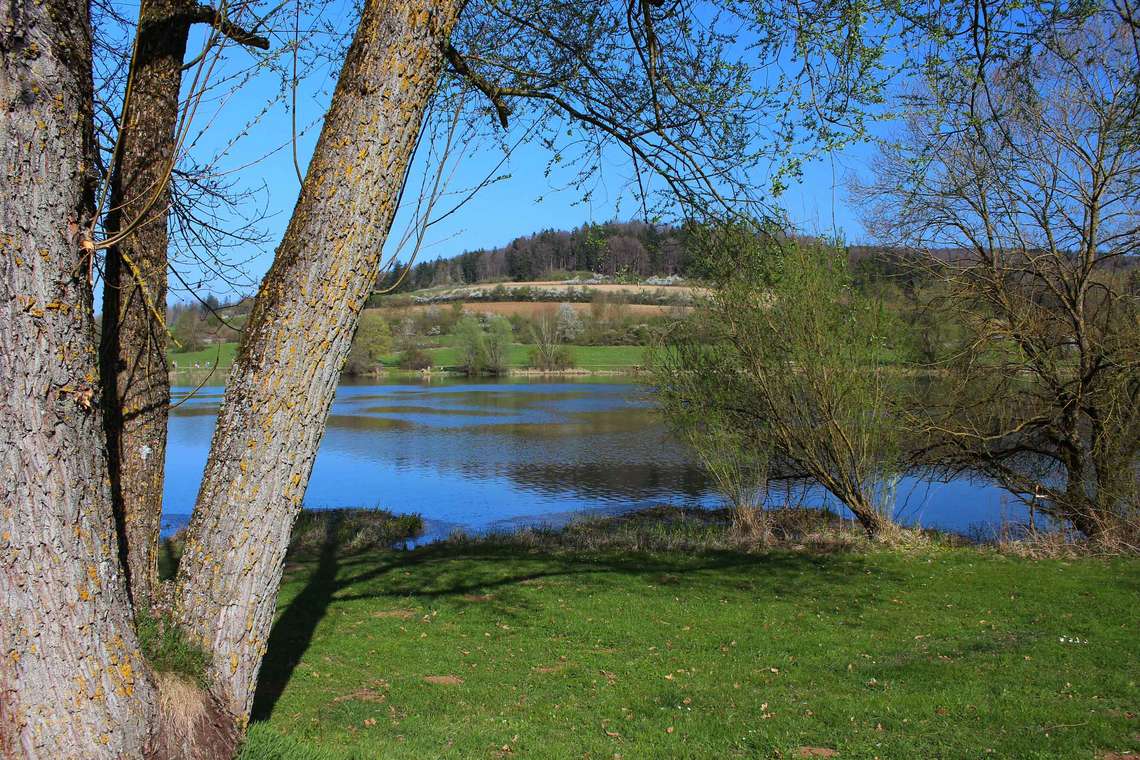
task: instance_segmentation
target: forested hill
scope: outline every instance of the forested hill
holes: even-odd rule
[[[697,266],[689,244],[693,232],[683,227],[631,221],[584,225],[573,230],[546,230],[515,239],[503,247],[470,251],[451,258],[441,258],[416,264],[394,292],[407,292],[429,288],[502,281],[528,282],[568,278],[573,273],[599,274],[619,279],[627,277],[639,280],[656,276],[697,277]],[[846,249],[856,279],[871,277],[907,278],[915,275],[913,250],[876,245],[850,245]],[[927,249],[926,254],[947,261],[971,257],[966,251],[953,248]],[[389,290],[401,272],[390,272],[377,282],[377,290]],[[1128,256],[1114,263],[1114,268],[1135,269],[1136,259]]]
[[[502,248],[469,251],[453,258],[421,262],[406,277],[398,290],[409,291],[437,286],[456,285],[500,280],[535,281],[556,278],[563,273],[578,272],[596,273],[614,277],[629,276],[639,278],[654,276],[685,275],[687,266],[691,263],[686,244],[687,234],[683,228],[639,222],[613,222],[585,225],[570,231],[548,230],[517,238]],[[394,283],[397,275],[393,272],[378,284],[382,290]]]

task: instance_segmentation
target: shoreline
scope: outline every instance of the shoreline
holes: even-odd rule
[[[603,369],[574,368],[562,370],[543,370],[528,368],[509,368],[504,375],[480,375],[474,378],[461,371],[446,369],[439,369],[430,371],[418,370],[389,369],[383,373],[379,373],[353,376],[342,373],[341,377],[357,380],[401,378],[406,379],[452,378],[459,379],[492,379],[510,377],[584,377],[597,376],[601,377],[644,376],[647,372],[646,368],[637,366]],[[192,378],[200,380],[203,374],[218,374],[218,382],[210,384],[224,385],[232,364],[224,367],[212,368],[179,369],[168,372],[172,385],[183,384],[174,381]]]
[[[392,542],[384,547],[374,539],[368,549],[410,551],[427,547],[470,544],[515,545],[522,549],[578,552],[611,549],[627,551],[722,551],[747,553],[785,551],[827,554],[838,552],[861,554],[885,551],[907,552],[919,549],[990,551],[1029,558],[1103,556],[1102,552],[1057,531],[1040,531],[1014,521],[983,526],[973,531],[900,524],[889,536],[871,540],[854,520],[822,507],[775,507],[763,510],[764,536],[738,527],[730,508],[661,504],[614,511],[586,511],[575,514],[539,515],[513,525],[492,525],[480,528],[428,518],[418,512],[404,512],[372,507],[304,507],[301,513],[310,526],[332,519],[355,518],[357,530],[382,527],[381,534],[397,523],[401,530],[391,532]],[[191,514],[173,513],[163,515],[161,541],[178,541],[189,524]]]

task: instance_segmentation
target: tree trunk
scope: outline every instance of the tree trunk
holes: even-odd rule
[[[177,157],[176,127],[179,119],[183,64],[191,25],[208,22],[242,45],[266,49],[269,41],[237,27],[209,6],[190,0],[142,0],[139,11],[138,46],[132,61],[130,94],[121,130],[110,189],[110,205],[104,225],[110,238],[124,232],[124,238],[106,251],[101,357],[104,410],[113,502],[119,538],[119,550],[133,601],[144,604],[155,596],[157,581],[157,550],[160,529],[168,413],[170,396],[165,318],[168,252],[168,211],[171,195],[171,171]]]
[[[869,538],[874,539],[880,536],[891,523],[876,510],[870,501],[861,494],[852,492],[847,495],[843,502],[857,519]]]
[[[211,677],[215,693],[241,723],[247,718],[274,611],[287,541],[303,496],[355,325],[376,277],[383,243],[390,227],[427,104],[435,88],[442,64],[442,49],[459,14],[460,0],[367,0],[291,222],[258,294],[231,374],[179,570],[175,607],[181,625],[212,653]]]
[[[1092,542],[1110,546],[1114,538],[1119,538],[1112,529],[1112,512],[1103,505],[1089,498],[1085,492],[1080,480],[1083,474],[1077,467],[1069,467],[1066,471],[1067,483],[1063,498],[1063,504],[1057,509],[1058,504],[1054,502],[1052,511],[1070,522],[1072,526]]]
[[[75,0],[0,3],[0,161],[4,172],[0,190],[0,447],[0,709],[0,755],[33,758],[140,758],[146,741],[154,703],[153,691],[137,647],[126,591],[119,570],[100,407],[88,260],[80,237],[92,214],[92,101],[90,32],[87,3]]]
[[[131,74],[131,92],[120,135],[111,188],[106,228],[109,237],[128,229],[124,239],[106,251],[101,356],[104,414],[114,510],[118,529],[120,555],[132,599],[139,605],[153,599],[157,580],[157,550],[160,529],[170,381],[167,364],[165,318],[167,282],[169,175],[175,157],[175,137],[183,65],[190,24],[172,0],[142,0],[139,13],[139,39]]]

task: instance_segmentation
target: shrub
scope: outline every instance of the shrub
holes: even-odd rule
[[[557,331],[559,338],[565,341],[572,342],[581,334],[583,327],[582,320],[572,306],[568,303],[563,303],[559,305],[556,318],[557,322]]]
[[[548,351],[544,351],[537,346],[531,348],[529,354],[529,366],[543,371],[560,371],[573,368],[575,364],[573,352],[568,346],[558,345]]]
[[[431,364],[431,357],[422,349],[414,346],[406,349],[399,354],[398,360],[398,364],[401,369],[410,370],[420,370],[430,368]]]
[[[574,367],[574,360],[572,352],[565,346],[561,344],[561,338],[558,320],[548,315],[543,315],[532,324],[530,332],[535,345],[530,351],[529,362],[531,367],[546,371],[558,371]]]
[[[715,257],[720,273],[708,302],[686,323],[681,323],[655,361],[656,382],[666,418],[706,460],[722,460],[723,443],[747,448],[746,466],[752,461],[816,482],[848,507],[871,536],[893,531],[888,495],[900,467],[901,432],[895,406],[899,393],[897,376],[883,369],[894,349],[895,319],[851,288],[844,254],[819,244],[766,243],[757,230],[738,225],[717,231],[707,243],[708,256]]]
[[[457,339],[463,368],[468,375],[477,375],[481,374],[487,362],[484,332],[479,320],[470,316],[464,316],[457,324],[454,333]]]
[[[513,338],[513,331],[509,320],[501,316],[495,316],[488,322],[488,329],[484,339],[484,343],[486,362],[486,369],[493,374],[504,374],[507,369],[507,353]]]

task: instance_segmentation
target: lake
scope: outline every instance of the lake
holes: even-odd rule
[[[509,381],[478,382],[436,379],[422,383],[342,384],[337,392],[304,502],[306,507],[381,507],[397,513],[419,513],[425,518],[428,540],[458,529],[475,532],[541,524],[559,525],[582,513],[611,514],[654,505],[721,506],[707,476],[680,445],[672,439],[653,407],[652,388],[641,384],[589,380],[551,382],[516,378]],[[1001,489],[967,479],[934,484],[907,477],[899,487],[897,516],[902,522],[967,532],[1002,519],[1023,519],[1024,510]],[[170,416],[163,531],[168,534],[187,521],[202,476],[223,388],[208,385],[175,408]],[[788,496],[794,503],[835,506],[819,493],[798,491]],[[174,401],[182,401],[193,388],[174,386]]]

